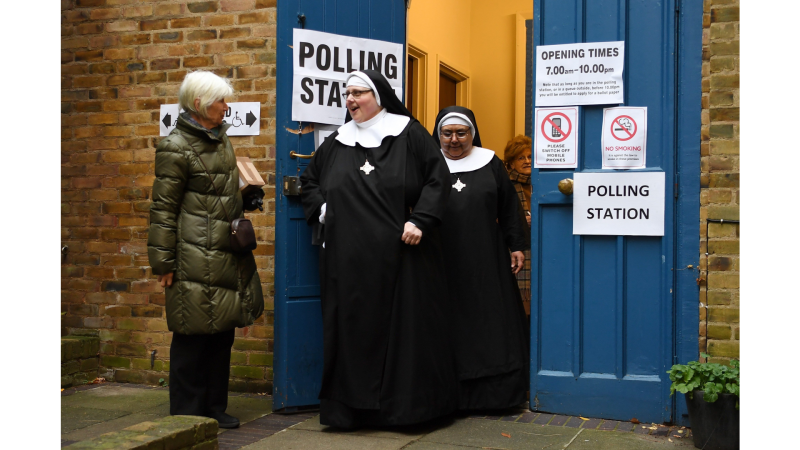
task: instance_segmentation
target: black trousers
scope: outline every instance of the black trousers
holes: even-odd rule
[[[170,376],[169,383],[170,405],[170,415],[178,415],[215,416],[224,412],[227,408],[231,350],[234,339],[234,329],[228,331],[206,335],[185,335],[174,333],[170,349]]]

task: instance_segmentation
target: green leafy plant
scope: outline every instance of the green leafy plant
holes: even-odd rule
[[[740,377],[739,360],[732,360],[731,366],[722,365],[717,363],[702,363],[694,360],[686,365],[675,364],[668,372],[672,383],[670,390],[672,396],[676,391],[684,394],[689,393],[691,399],[695,390],[703,390],[703,400],[710,403],[716,402],[720,393],[733,394],[739,396]],[[701,357],[710,358],[707,354],[701,353]],[[738,400],[736,405],[738,409]]]

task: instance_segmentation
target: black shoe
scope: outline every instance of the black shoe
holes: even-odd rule
[[[240,422],[237,418],[232,416],[225,413],[220,413],[216,414],[207,416],[218,421],[219,428],[231,429],[238,428],[240,424]]]

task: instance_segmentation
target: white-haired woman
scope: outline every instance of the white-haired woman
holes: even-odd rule
[[[264,305],[261,285],[252,252],[234,252],[230,245],[230,221],[243,216],[243,201],[239,189],[239,176],[234,152],[225,131],[231,126],[223,121],[228,108],[224,98],[233,94],[230,82],[210,72],[198,71],[187,75],[179,90],[179,105],[186,111],[179,115],[177,126],[157,147],[148,241],[148,254],[152,272],[165,289],[167,324],[173,335],[170,350],[170,413],[174,415],[196,415],[215,418],[223,428],[236,428],[240,421],[226,413],[231,350],[235,328],[248,326],[261,316]]]
[[[303,206],[308,224],[324,223],[324,247],[320,253],[324,355],[320,418],[321,424],[350,428],[366,425],[402,425],[420,422],[450,413],[456,409],[458,383],[449,332],[448,301],[438,227],[445,211],[449,190],[447,164],[429,133],[409,113],[380,72],[365,70],[351,74],[347,81],[345,95],[348,121],[323,142],[301,177]]]

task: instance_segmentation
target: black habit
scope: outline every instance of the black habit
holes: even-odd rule
[[[489,150],[476,147],[463,163],[472,158],[471,164],[451,164],[451,192],[442,226],[443,243],[448,284],[454,308],[455,340],[460,383],[460,409],[498,409],[512,407],[524,403],[529,384],[529,358],[526,317],[516,280],[511,270],[510,252],[527,249],[529,240],[520,210],[518,197],[501,160]],[[470,110],[452,106],[442,111],[437,119],[437,136],[439,123],[447,112],[458,112],[466,115],[475,127],[478,143],[477,124]]]
[[[384,137],[378,147],[368,148],[357,143],[351,147],[337,140],[338,131],[329,136],[316,152],[301,177],[303,208],[309,225],[318,225],[321,206],[327,203],[322,236],[325,244],[320,253],[324,352],[324,366],[321,393],[321,424],[347,428],[368,425],[402,425],[420,422],[450,413],[457,408],[458,384],[454,356],[450,338],[448,298],[446,289],[439,226],[446,207],[449,190],[447,166],[439,149],[420,123],[411,118],[401,133]],[[395,95],[380,75],[368,73],[378,89],[387,112],[411,116],[391,105]],[[413,223],[424,232],[420,244],[413,247],[400,241],[406,221]]]

